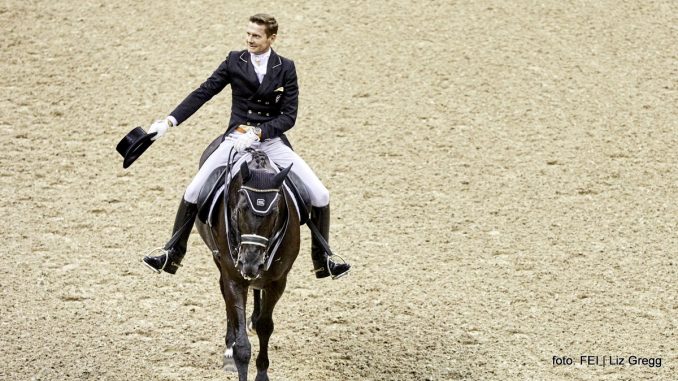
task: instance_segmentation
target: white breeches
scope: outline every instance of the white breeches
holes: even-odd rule
[[[260,142],[256,142],[252,144],[252,148],[258,149],[266,153],[269,158],[275,163],[283,167],[287,167],[291,164],[293,164],[291,171],[295,173],[304,183],[309,193],[312,206],[319,207],[323,207],[329,205],[329,192],[304,160],[292,150],[279,138],[275,138]],[[196,203],[198,199],[199,193],[204,183],[208,177],[216,168],[227,164],[229,154],[234,143],[233,135],[237,137],[238,133],[234,133],[225,138],[218,148],[213,152],[200,169],[187,188],[183,198],[188,202]]]

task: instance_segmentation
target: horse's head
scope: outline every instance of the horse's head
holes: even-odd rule
[[[240,243],[237,250],[236,267],[243,277],[248,280],[260,277],[263,271],[269,246],[279,224],[278,220],[284,197],[282,193],[282,185],[292,166],[286,168],[277,174],[269,170],[263,169],[250,169],[247,163],[243,163],[240,170],[241,184],[232,216],[234,226],[240,237]]]

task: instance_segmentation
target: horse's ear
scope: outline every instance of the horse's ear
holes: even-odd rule
[[[243,162],[241,165],[240,172],[242,179],[242,183],[244,183],[248,181],[251,177],[251,174],[247,162]]]
[[[284,181],[290,171],[293,164],[291,164],[291,165],[284,169],[282,171],[275,175],[273,182],[274,183],[276,187],[280,187]]]

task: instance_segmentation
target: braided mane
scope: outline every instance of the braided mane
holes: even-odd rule
[[[262,151],[256,150],[251,153],[252,157],[252,163],[253,161],[256,165],[255,169],[266,169],[268,166],[268,158],[266,154]]]

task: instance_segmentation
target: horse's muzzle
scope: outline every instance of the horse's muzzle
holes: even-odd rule
[[[259,278],[263,272],[265,260],[269,239],[260,235],[252,234],[241,234],[241,242],[238,248],[238,256],[237,258],[236,267],[240,272],[244,279],[250,280]]]
[[[251,280],[259,278],[262,274],[264,270],[265,258],[265,250],[258,248],[244,246],[246,247],[240,246],[236,267],[245,280]]]

